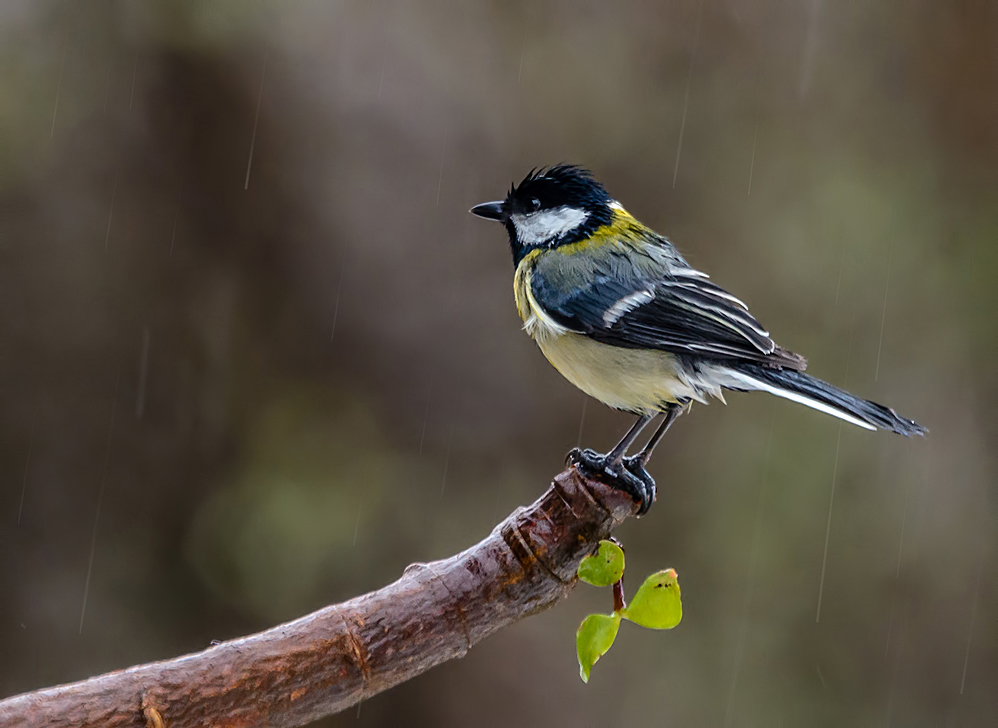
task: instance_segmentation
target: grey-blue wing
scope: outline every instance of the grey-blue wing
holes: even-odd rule
[[[705,358],[756,362],[801,370],[807,365],[803,358],[775,345],[768,333],[748,311],[745,304],[682,262],[677,265],[651,261],[619,246],[593,255],[558,256],[557,249],[542,258],[531,274],[532,291],[536,300],[557,323],[600,342],[624,348],[649,348]]]

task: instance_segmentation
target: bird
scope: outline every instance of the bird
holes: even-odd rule
[[[640,222],[613,198],[588,169],[570,163],[532,169],[502,200],[475,205],[470,213],[502,224],[507,232],[514,265],[514,299],[524,328],[550,363],[577,388],[612,408],[634,414],[638,419],[608,454],[573,448],[566,461],[585,475],[627,492],[639,502],[638,515],[645,515],[657,496],[656,484],[646,467],[655,447],[680,414],[711,397],[724,401],[723,391],[761,391],[796,402],[870,430],[885,430],[907,436],[927,434],[927,429],[887,407],[859,397],[805,373],[806,359],[776,344],[745,303],[710,280],[709,275],[692,267],[668,239]],[[661,414],[662,420],[645,446],[635,456],[626,454],[645,427]]]

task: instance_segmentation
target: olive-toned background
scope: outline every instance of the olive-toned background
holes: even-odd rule
[[[649,517],[622,527],[631,589],[648,571],[672,565],[681,573],[686,618],[674,632],[648,633],[628,624],[587,687],[578,679],[573,632],[585,612],[610,609],[610,594],[582,586],[567,603],[494,636],[468,654],[323,725],[528,726],[996,725],[998,715],[998,597],[995,496],[998,215],[998,9],[990,2],[465,2],[458,0],[130,2],[13,0],[0,4],[0,696],[198,649],[388,583],[409,563],[448,556],[484,536],[504,514],[539,495],[574,444],[608,448],[629,422],[565,383],[520,330],[511,297],[511,262],[502,230],[466,213],[471,204],[499,197],[532,166],[568,160],[588,165],[635,215],[672,238],[691,261],[748,303],[779,342],[810,357],[810,372],[892,406],[931,428],[924,441],[862,431],[784,401],[739,393],[681,419],[651,463],[661,494]]]

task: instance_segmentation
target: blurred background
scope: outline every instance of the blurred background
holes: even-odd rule
[[[996,725],[998,717],[998,598],[995,491],[998,322],[998,5],[980,2],[499,2],[385,0],[324,2],[7,1],[0,5],[0,680],[3,696],[204,648],[389,583],[411,562],[447,557],[484,537],[507,512],[540,496],[572,446],[610,447],[631,422],[570,387],[521,331],[512,300],[512,265],[502,229],[466,214],[470,205],[499,197],[532,167],[566,160],[587,165],[638,218],[671,237],[691,262],[747,302],[780,343],[809,357],[811,373],[891,406],[932,430],[924,441],[866,432],[779,399],[735,394],[680,419],[651,463],[661,491],[655,509],[617,533],[627,547],[631,592],[647,572],[670,565],[680,572],[686,617],[675,631],[651,634],[627,625],[586,686],[578,679],[573,632],[585,613],[612,608],[608,592],[581,586],[566,603],[497,634],[468,654],[321,725],[548,726]]]

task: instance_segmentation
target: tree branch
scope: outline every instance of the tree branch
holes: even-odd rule
[[[0,702],[0,724],[7,728],[40,726],[183,728],[190,726],[297,726],[338,712],[448,660],[464,656],[469,648],[499,629],[559,602],[575,586],[578,562],[638,507],[629,496],[569,469],[557,476],[548,491],[530,507],[517,509],[480,543],[446,560],[408,566],[399,580],[383,588],[251,636],[225,642],[195,654],[116,671],[80,682],[19,695]]]

